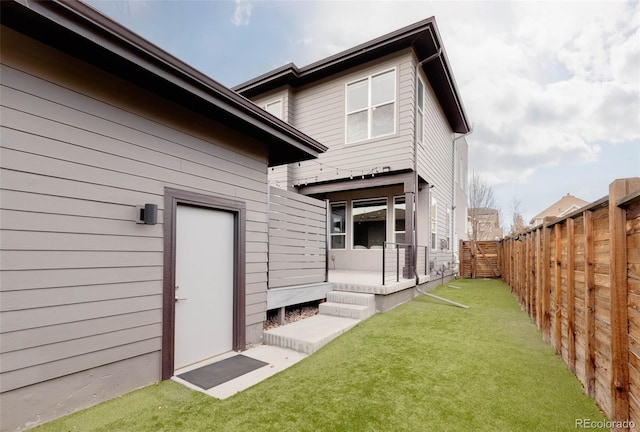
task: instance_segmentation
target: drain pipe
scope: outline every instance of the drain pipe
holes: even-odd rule
[[[451,217],[452,231],[452,239],[453,245],[451,245],[452,256],[452,260],[455,267],[455,258],[457,242],[455,240],[456,227],[455,226],[456,216],[455,218],[456,210],[456,189],[455,185],[456,179],[456,173],[455,169],[457,152],[456,151],[456,141],[460,139],[464,138],[472,134],[474,128],[473,123],[469,131],[454,138],[452,142],[452,186],[452,213]],[[466,228],[466,220],[464,225]],[[458,258],[459,256],[459,250],[458,252]]]
[[[418,221],[417,219],[418,201],[418,189],[419,183],[418,176],[418,150],[417,125],[414,131],[414,181],[414,198],[412,220],[413,218],[413,242],[412,263],[416,277],[416,286],[418,285],[419,279],[417,272]],[[437,52],[431,55],[425,59],[417,63],[415,67],[415,82],[416,106],[417,104],[417,93],[419,78],[419,69],[422,65],[430,62],[435,59],[440,57],[442,53],[442,47],[439,47]],[[417,108],[413,115],[417,117]],[[425,253],[428,254],[429,248],[428,247]],[[424,107],[421,108],[424,114]],[[428,273],[428,268],[424,271]],[[424,123],[422,129],[424,132]],[[427,263],[429,260],[427,255],[427,257]]]
[[[467,309],[469,309],[469,306],[438,296],[428,292],[420,290],[419,286],[420,285],[416,284],[416,292],[419,292],[418,293],[426,296],[460,308]],[[414,273],[417,281],[418,277],[417,271],[414,270]]]

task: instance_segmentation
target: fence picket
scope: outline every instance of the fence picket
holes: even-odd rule
[[[472,242],[461,242],[461,265],[460,272],[463,277],[493,277],[494,268],[487,266],[487,250],[497,251],[497,271],[542,333],[544,340],[553,346],[556,352],[584,385],[585,393],[594,399],[609,418],[623,425],[634,422],[633,431],[640,432],[640,404],[639,367],[640,325],[639,294],[632,290],[639,286],[640,248],[640,178],[615,180],[610,186],[610,195],[560,219],[545,218],[543,224],[517,236],[494,242],[480,242],[479,248]],[[611,430],[630,430],[615,427]]]

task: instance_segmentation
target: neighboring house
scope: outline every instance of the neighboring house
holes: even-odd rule
[[[500,225],[499,214],[498,210],[490,208],[470,208],[468,211],[468,233],[469,239],[478,241],[493,240],[500,240],[503,236],[503,231]]]
[[[271,185],[330,201],[330,269],[379,271],[382,265],[380,255],[385,241],[418,247],[410,267],[428,259],[431,273],[451,270],[457,258],[458,240],[466,237],[467,144],[464,138],[471,128],[434,18],[429,18],[304,67],[289,64],[234,87],[239,93],[327,146],[329,150],[316,160],[278,166],[269,171],[269,181]]]
[[[203,75],[80,2],[47,2],[1,1],[1,167],[0,424],[3,431],[27,428],[172,376],[178,367],[230,350],[244,350],[249,345],[261,342],[267,305],[268,167],[315,158],[325,147],[288,124],[273,117],[244,98]],[[206,282],[215,292],[202,290],[195,282]]]
[[[559,218],[569,214],[583,207],[589,203],[568,193],[565,196],[531,219],[530,225],[535,226],[542,224],[545,217],[554,217]]]

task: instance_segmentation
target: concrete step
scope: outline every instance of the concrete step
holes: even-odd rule
[[[373,306],[375,309],[375,294],[370,294],[353,292],[337,291],[329,291],[326,298],[327,302],[351,304],[369,306]]]
[[[363,320],[375,314],[375,305],[363,305],[342,303],[330,302],[326,302],[319,305],[319,315],[325,315],[350,318],[359,320]]]
[[[360,321],[356,319],[324,315],[317,315],[296,322],[265,331],[264,334],[264,344],[286,348],[308,354],[312,354],[323,346],[343,333],[347,331],[357,324]]]

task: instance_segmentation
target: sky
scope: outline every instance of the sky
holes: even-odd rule
[[[505,227],[509,228],[515,201],[526,222],[568,193],[591,203],[607,195],[610,182],[617,178],[640,176],[640,1],[572,2],[432,1],[259,1],[85,0],[88,4],[229,88],[292,61],[300,67],[434,15],[473,132],[469,137],[469,172],[475,171],[494,191]]]

